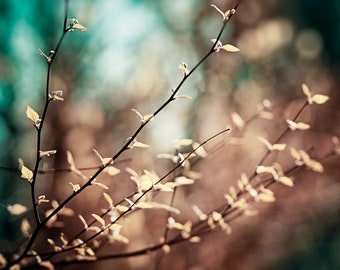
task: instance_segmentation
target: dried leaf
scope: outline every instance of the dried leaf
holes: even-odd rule
[[[229,52],[238,52],[240,51],[239,48],[236,47],[230,44],[226,44],[226,45],[221,46],[221,48],[219,48]]]
[[[13,215],[20,215],[26,212],[27,211],[27,207],[24,206],[20,204],[17,203],[13,205],[8,205],[7,208],[8,212]]]
[[[39,122],[40,121],[38,113],[35,111],[29,106],[27,106],[26,113],[27,117],[34,122],[34,123],[36,126]]]
[[[31,184],[33,176],[33,172],[25,166],[23,165],[21,168],[21,177],[28,180]]]

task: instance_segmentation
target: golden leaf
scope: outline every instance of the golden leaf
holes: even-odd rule
[[[131,109],[132,111],[136,113],[142,123],[144,120],[144,119],[141,113],[139,112],[135,109]]]
[[[33,121],[36,126],[38,122],[39,124],[39,119],[40,121],[38,113],[31,108],[31,107],[27,105],[26,114],[29,119]]]
[[[244,212],[245,215],[248,216],[256,216],[258,214],[258,210],[256,209],[246,209]]]
[[[229,52],[238,52],[240,51],[239,48],[236,47],[232,45],[228,44],[221,46],[221,48],[219,48]]]
[[[92,214],[93,217],[104,227],[105,227],[105,220],[103,218],[96,214]]]
[[[28,180],[31,184],[33,176],[33,172],[29,169],[23,165],[21,168],[21,177]]]
[[[26,212],[27,211],[27,207],[26,207],[22,205],[17,203],[17,204],[12,205],[8,205],[7,208],[8,212],[13,215],[20,215]]]

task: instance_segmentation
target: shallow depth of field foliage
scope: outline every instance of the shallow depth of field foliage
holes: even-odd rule
[[[28,1],[5,0],[0,3],[0,216],[0,268],[29,269],[340,269],[340,225],[339,145],[340,130],[339,91],[340,33],[340,4],[336,1],[303,0],[299,1],[199,0],[151,1],[147,0],[107,1],[102,0]]]

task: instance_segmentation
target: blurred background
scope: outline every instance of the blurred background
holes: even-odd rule
[[[286,1],[280,0],[244,0],[221,38],[222,44],[231,43],[241,50],[235,54],[222,51],[208,59],[182,87],[180,94],[191,95],[192,100],[183,99],[172,103],[138,136],[139,140],[153,146],[145,150],[134,150],[121,157],[122,163],[117,165],[123,172],[119,175],[101,180],[107,185],[114,200],[119,201],[135,189],[124,170],[127,165],[140,173],[143,169],[154,170],[160,175],[169,169],[169,163],[155,158],[158,153],[173,152],[174,140],[190,137],[200,142],[231,124],[230,113],[237,111],[245,120],[255,114],[257,105],[264,99],[272,100],[275,119],[253,123],[246,131],[246,144],[238,147],[227,145],[196,169],[204,174],[198,185],[179,194],[178,206],[183,209],[184,216],[193,217],[189,206],[196,203],[206,212],[223,201],[223,195],[242,173],[251,174],[265,151],[255,136],[260,135],[273,142],[285,129],[285,118],[293,115],[303,103],[301,84],[306,83],[314,93],[330,95],[330,101],[320,107],[307,108],[301,119],[312,124],[312,129],[287,140],[306,149],[315,147],[315,158],[321,158],[332,148],[331,136],[340,135],[339,85],[340,37],[340,2],[315,0]],[[96,149],[103,157],[110,157],[120,148],[139,125],[138,119],[131,109],[136,109],[144,115],[152,112],[164,102],[183,76],[178,68],[179,63],[186,62],[190,70],[209,49],[222,24],[222,17],[210,5],[215,4],[222,10],[232,8],[237,1],[175,0],[171,1],[131,0],[120,1],[88,0],[70,0],[69,18],[75,18],[88,28],[86,32],[74,31],[67,35],[52,67],[51,90],[63,90],[65,101],[51,103],[43,134],[43,150],[56,149],[58,154],[42,164],[42,168],[67,168],[66,151],[70,149],[78,167],[88,167],[100,164],[92,149]],[[232,223],[233,233],[227,237],[220,231],[207,236],[200,245],[185,244],[174,247],[169,255],[165,256],[161,252],[139,258],[99,263],[98,267],[121,267],[130,269],[340,269],[340,250],[339,211],[340,207],[339,158],[332,157],[324,160],[325,173],[320,175],[307,171],[302,171],[295,175],[295,187],[291,189],[280,186],[273,187],[278,201],[272,204],[260,206],[260,214],[255,217],[243,217]],[[5,0],[0,2],[0,184],[0,251],[7,255],[25,241],[19,233],[22,216],[13,216],[8,213],[6,206],[18,203],[31,207],[28,185],[16,170],[20,157],[30,169],[34,165],[36,133],[25,113],[27,104],[41,114],[46,80],[46,64],[37,49],[47,53],[54,48],[62,32],[64,13],[64,1],[27,1]],[[127,247],[118,247],[118,251],[138,248],[152,244],[164,228],[164,212],[134,214],[125,234],[134,239]],[[54,173],[41,175],[37,192],[59,201],[72,191],[69,182],[82,182],[71,174]],[[93,189],[72,203],[71,207],[86,217],[104,206],[101,189]],[[73,224],[68,230],[72,234],[81,228],[81,224]],[[60,228],[52,232],[60,234]]]

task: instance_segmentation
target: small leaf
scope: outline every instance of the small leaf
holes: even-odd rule
[[[154,206],[151,204],[147,202],[139,202],[136,204],[135,205],[136,208],[145,209],[153,208]]]
[[[309,88],[306,84],[302,84],[302,90],[305,95],[309,101],[310,97],[311,99],[311,92]]]
[[[193,142],[192,146],[194,150],[195,149],[196,149],[195,152],[199,157],[204,158],[208,156],[208,155],[203,146],[196,142]]]
[[[107,193],[103,193],[103,195],[105,199],[109,205],[110,208],[113,208],[113,201],[111,197]]]
[[[142,123],[144,120],[144,118],[140,112],[139,112],[135,109],[131,109],[131,111],[134,111],[132,112],[136,113]]]
[[[26,113],[27,117],[34,122],[34,123],[36,126],[39,121],[40,120],[39,117],[38,113],[35,111],[29,106],[27,106]]]
[[[238,113],[234,112],[231,115],[232,122],[233,122],[235,126],[239,129],[242,129],[244,126],[244,121]]]
[[[310,128],[310,125],[302,122],[297,122],[297,123],[291,120],[287,119],[286,122],[287,120],[288,126],[289,128],[294,131],[295,130],[306,130]]]
[[[192,97],[188,95],[177,95],[173,98],[176,99],[192,99]]]
[[[117,168],[112,166],[110,166],[106,168],[105,169],[104,171],[111,176],[114,176],[120,173],[120,169]]]
[[[75,169],[75,165],[73,157],[70,151],[67,151],[67,161],[72,171]]]
[[[201,209],[196,205],[193,205],[192,208],[200,220],[205,220],[209,217],[207,215],[203,213]]]
[[[74,24],[72,27],[72,29],[76,29],[81,31],[85,31],[88,29],[86,27],[78,23]]]
[[[8,212],[13,215],[20,215],[26,212],[27,211],[27,207],[24,206],[20,204],[15,204],[13,205],[8,205],[7,208]]]
[[[312,96],[312,101],[317,104],[323,104],[329,100],[329,97],[325,95],[317,94],[316,94]]]
[[[104,184],[100,182],[94,180],[94,181],[91,182],[92,185],[95,185],[100,187],[106,190],[110,188],[108,187]]]
[[[46,151],[41,151],[39,152],[40,156],[41,157],[39,158],[48,157],[52,155],[56,154],[57,150],[50,150]]]
[[[186,63],[182,62],[182,64],[181,62],[178,68],[183,72],[185,76],[188,76],[190,72],[189,73],[188,67]]]
[[[150,146],[146,144],[136,141],[134,143],[133,141],[132,147],[145,148],[149,148]]]
[[[283,184],[287,186],[292,187],[294,186],[294,184],[291,178],[286,176],[281,176],[278,181]]]
[[[71,187],[72,185],[73,192],[76,192],[80,189],[80,185],[78,184],[74,184],[70,182]]]
[[[222,46],[219,48],[229,52],[238,52],[240,51],[239,48],[236,47],[232,45],[228,44]]]
[[[78,216],[84,226],[84,229],[87,230],[88,230],[88,225],[86,221],[83,216],[79,214]]]
[[[30,235],[31,228],[30,224],[26,218],[24,218],[21,223],[21,224],[20,228],[22,233],[25,237],[29,237]]]
[[[33,176],[33,172],[29,169],[23,165],[21,168],[21,177],[28,180],[31,184]]]
[[[104,227],[105,227],[105,222],[103,218],[98,215],[94,214],[91,215]]]
[[[190,185],[194,183],[195,181],[192,179],[190,179],[184,176],[179,176],[181,177],[177,177],[176,176],[175,181],[176,186],[186,185]]]

